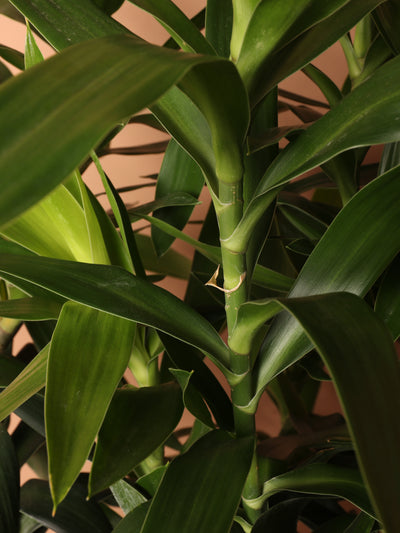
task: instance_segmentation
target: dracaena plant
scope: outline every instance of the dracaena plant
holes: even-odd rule
[[[400,373],[394,345],[400,333],[399,250],[400,142],[400,4],[398,0],[210,0],[192,21],[170,0],[131,0],[162,23],[172,38],[159,47],[138,38],[111,17],[123,0],[2,0],[0,12],[27,25],[25,55],[3,44],[0,48],[0,212],[1,420],[16,412],[22,420],[10,437],[5,421],[0,432],[0,516],[2,533],[54,530],[66,532],[166,533],[293,532],[300,531],[362,533],[400,531]],[[128,154],[165,150],[152,203],[132,207],[125,204],[114,175],[106,176],[100,158],[114,150],[109,143],[128,123],[141,123],[168,133],[170,142],[121,150]],[[314,59],[339,40],[347,59],[348,75],[342,88],[312,64]],[[301,69],[321,91],[319,101],[279,90],[279,82]],[[322,381],[332,380],[344,414],[319,417],[313,411]],[[269,395],[281,415],[282,431],[275,438],[255,419],[262,396]],[[211,204],[197,240],[184,231],[203,187],[208,189]],[[97,168],[112,210],[106,212],[81,178],[90,164]],[[184,302],[154,283],[166,274],[188,280]],[[15,356],[11,356],[14,333],[25,322],[33,341]],[[19,468],[27,461],[41,478],[19,486]],[[177,238],[196,250],[192,263],[171,248]],[[43,61],[35,40],[39,34],[56,50],[55,56]],[[380,161],[364,163],[370,145],[384,145]],[[294,127],[280,126],[279,113],[290,110]],[[193,415],[193,425],[179,424],[184,407]],[[3,60],[13,63],[22,72],[13,77]],[[135,376],[137,386],[128,384],[127,369]],[[138,230],[145,224],[151,227],[151,236]]]

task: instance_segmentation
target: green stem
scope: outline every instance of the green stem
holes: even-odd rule
[[[250,355],[241,355],[236,353],[231,345],[231,336],[236,323],[239,307],[246,302],[247,296],[246,261],[245,250],[239,252],[230,250],[226,244],[241,219],[243,212],[243,202],[242,181],[232,183],[220,182],[219,195],[219,201],[216,207],[220,232],[222,263],[224,275],[225,304],[228,333],[228,344],[231,349],[231,370],[242,377],[239,383],[232,387],[231,392],[234,412],[235,430],[238,437],[255,436],[255,415],[244,412],[241,407],[249,403],[253,395],[251,373]],[[260,492],[260,487],[256,455],[254,455],[249,474],[243,492],[244,499],[251,499],[257,497]],[[249,518],[254,522],[257,517],[251,510],[247,510]]]

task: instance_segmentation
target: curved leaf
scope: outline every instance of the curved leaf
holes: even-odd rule
[[[170,0],[129,0],[134,4],[152,14],[166,29],[181,48],[186,51],[207,54],[215,54],[214,49],[204,37],[193,22]]]
[[[123,477],[161,445],[173,431],[181,418],[183,409],[181,388],[176,384],[171,382],[159,386],[138,388],[128,387],[116,391],[100,430],[89,481],[89,494],[92,495],[108,487]]]
[[[0,270],[6,279],[9,273],[14,277],[22,278],[67,298],[120,317],[154,327],[205,351],[219,364],[229,365],[228,349],[215,330],[202,316],[168,292],[134,276],[128,272],[118,267],[80,263],[37,257],[25,257],[22,263],[19,256],[0,255]]]
[[[193,533],[208,533],[213,530],[222,533],[229,532],[249,469],[253,450],[253,441],[249,439],[234,439],[223,431],[214,431],[201,438],[184,454],[175,459],[170,465],[153,500],[140,533],[152,533],[157,530],[166,533]]]
[[[375,304],[375,312],[385,321],[391,332],[393,339],[397,340],[400,335],[400,278],[399,274],[400,270],[400,257],[398,256],[391,264],[383,279],[378,292]]]
[[[328,464],[312,464],[298,467],[288,472],[272,478],[264,483],[262,496],[255,500],[251,500],[247,503],[255,508],[260,508],[264,501],[276,493],[282,491],[291,491],[323,495],[328,495],[346,499],[368,513],[369,515],[374,516],[374,512],[365,489],[362,478],[358,470],[340,467]]]
[[[299,275],[290,294],[290,298],[337,291],[345,291],[364,296],[369,289],[400,250],[400,229],[397,224],[398,212],[395,200],[400,194],[400,186],[398,178],[400,169],[394,169],[375,180],[363,189],[346,205],[335,219],[310,256]],[[260,356],[257,374],[257,389],[261,390],[272,378],[311,349],[310,341],[305,337],[296,321],[287,314],[283,314],[277,318],[268,333]]]
[[[150,502],[145,502],[125,516],[118,525],[112,533],[125,533],[140,532],[146,517],[148,511],[150,506]]]
[[[62,501],[73,484],[86,460],[104,418],[114,392],[128,364],[134,338],[135,324],[131,322],[73,302],[67,302],[62,310],[51,340],[47,371],[45,406],[46,429],[50,484],[55,507]],[[68,368],[68,380],[64,375]]]

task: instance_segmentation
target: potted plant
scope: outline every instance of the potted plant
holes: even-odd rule
[[[171,0],[131,0],[162,23],[172,37],[163,47],[144,42],[110,17],[122,0],[13,0],[0,3],[1,13],[27,21],[26,56],[2,45],[0,56],[25,71],[13,78],[1,60],[0,98],[0,176],[1,372],[0,419],[15,411],[23,420],[10,437],[4,423],[0,436],[0,515],[3,533],[42,531],[47,527],[70,532],[212,533],[282,531],[347,532],[400,531],[400,423],[400,375],[394,344],[400,333],[400,292],[397,255],[400,249],[400,227],[398,223],[400,111],[399,4],[398,0],[260,0],[208,0],[206,9],[190,21]],[[154,202],[131,208],[100,165],[112,139],[129,122],[144,123],[171,135],[156,184]],[[349,66],[345,85],[340,88],[311,62],[339,39]],[[279,92],[279,82],[301,69],[322,92],[320,101]],[[315,399],[324,379],[333,381],[345,415],[319,417],[314,414]],[[270,437],[254,421],[263,394],[272,398],[283,420],[280,436]],[[198,240],[183,231],[204,185],[212,200]],[[112,210],[109,217],[80,176],[90,163],[96,165]],[[154,283],[166,274],[189,279],[184,302]],[[10,348],[16,329],[25,321],[34,341],[13,358]],[[184,240],[197,251],[191,264],[170,248],[175,239]],[[29,481],[19,489],[19,467],[28,461],[43,479]],[[44,62],[35,42],[36,31],[59,53]],[[379,164],[364,164],[369,147],[384,144]],[[279,112],[288,109],[298,117],[293,127],[280,127]],[[140,220],[152,227],[151,237],[132,229],[131,223]],[[195,417],[191,427],[178,426],[184,407]],[[131,386],[123,376],[129,367],[140,386]],[[89,458],[89,473],[81,472]]]

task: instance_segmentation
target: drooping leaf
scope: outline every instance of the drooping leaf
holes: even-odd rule
[[[400,404],[400,372],[390,333],[385,325],[362,299],[350,293],[333,293],[305,298],[290,298],[280,302],[301,324],[310,340],[319,352],[330,372],[343,408],[354,444],[360,468],[368,494],[376,512],[386,531],[395,533],[400,523],[400,513],[395,503],[400,493],[399,475],[400,467],[397,450],[400,439],[400,428],[391,422]],[[371,389],[377,393],[373,405],[369,401]],[[373,438],[377,430],[380,436],[379,440]],[[369,410],[364,408],[369,403]]]
[[[291,74],[305,66],[335,42],[353,27],[366,15],[377,6],[382,3],[382,0],[356,0],[343,2],[342,0],[327,3],[323,3],[313,0],[309,5],[309,10],[305,11],[303,16],[294,27],[295,32],[290,34],[286,45],[277,48],[275,52],[264,58],[262,67],[253,81],[250,99],[254,105],[264,97],[276,85]],[[295,36],[297,27],[309,28],[296,37]],[[327,17],[323,18],[323,12],[332,14]],[[340,9],[331,9],[342,4]],[[259,35],[255,35],[255,39],[260,39]],[[253,17],[256,26],[258,21]]]
[[[9,435],[5,427],[0,424],[0,523],[1,531],[5,533],[19,533],[19,486],[20,482],[19,475],[19,465],[13,444]]]
[[[173,431],[178,423],[183,411],[182,394],[179,386],[172,382],[158,386],[138,388],[128,387],[116,391],[100,431],[94,457],[89,483],[89,493],[94,494],[110,486],[123,477],[161,445]]]
[[[87,501],[85,491],[82,486],[75,485],[66,498],[59,506],[54,516],[52,513],[52,503],[49,485],[47,481],[35,479],[31,479],[21,487],[21,510],[26,514],[34,518],[47,527],[57,531],[65,531],[77,533],[88,533],[88,531],[95,531],[99,533],[111,533],[112,528],[101,508],[95,501]]]
[[[102,423],[114,392],[128,364],[134,336],[134,323],[73,302],[67,302],[63,307],[52,338],[49,354],[46,387],[45,408],[50,484],[55,507],[63,500],[77,477],[88,455]],[[68,368],[68,379],[64,378]]]
[[[175,459],[170,465],[163,478],[146,517],[141,533],[151,533],[161,530],[165,533],[179,532],[184,533],[217,531],[221,533],[229,532],[240,498],[251,460],[253,449],[252,439],[234,439],[223,431],[214,431],[199,440],[184,454]]]
[[[112,314],[154,327],[205,351],[219,364],[228,365],[228,349],[212,326],[203,317],[170,293],[145,281],[137,278],[121,268],[103,265],[95,265],[37,257],[26,257],[22,263],[19,257],[0,255],[0,270],[6,278],[8,273],[44,287],[51,291],[81,303]]]
[[[134,4],[152,14],[164,27],[170,34],[177,43],[184,51],[201,53],[206,54],[215,54],[213,48],[210,44],[204,37],[193,22],[170,0],[129,0]]]
[[[397,209],[394,200],[400,193],[397,177],[400,170],[394,169],[371,183],[359,192],[337,216],[308,259],[298,277],[290,294],[291,298],[335,291],[347,291],[363,296],[381,274],[398,252],[400,248],[400,232],[396,232]],[[282,314],[271,327],[263,347],[257,374],[258,390],[280,372],[311,349],[310,343],[294,320],[286,314]]]
[[[305,493],[336,496],[340,498],[345,498],[370,515],[374,516],[374,512],[365,489],[361,475],[357,470],[328,464],[312,464],[304,466],[300,466],[288,472],[272,478],[264,483],[262,496],[257,499],[250,502],[253,507],[261,506],[263,502],[277,492],[286,490]]]

